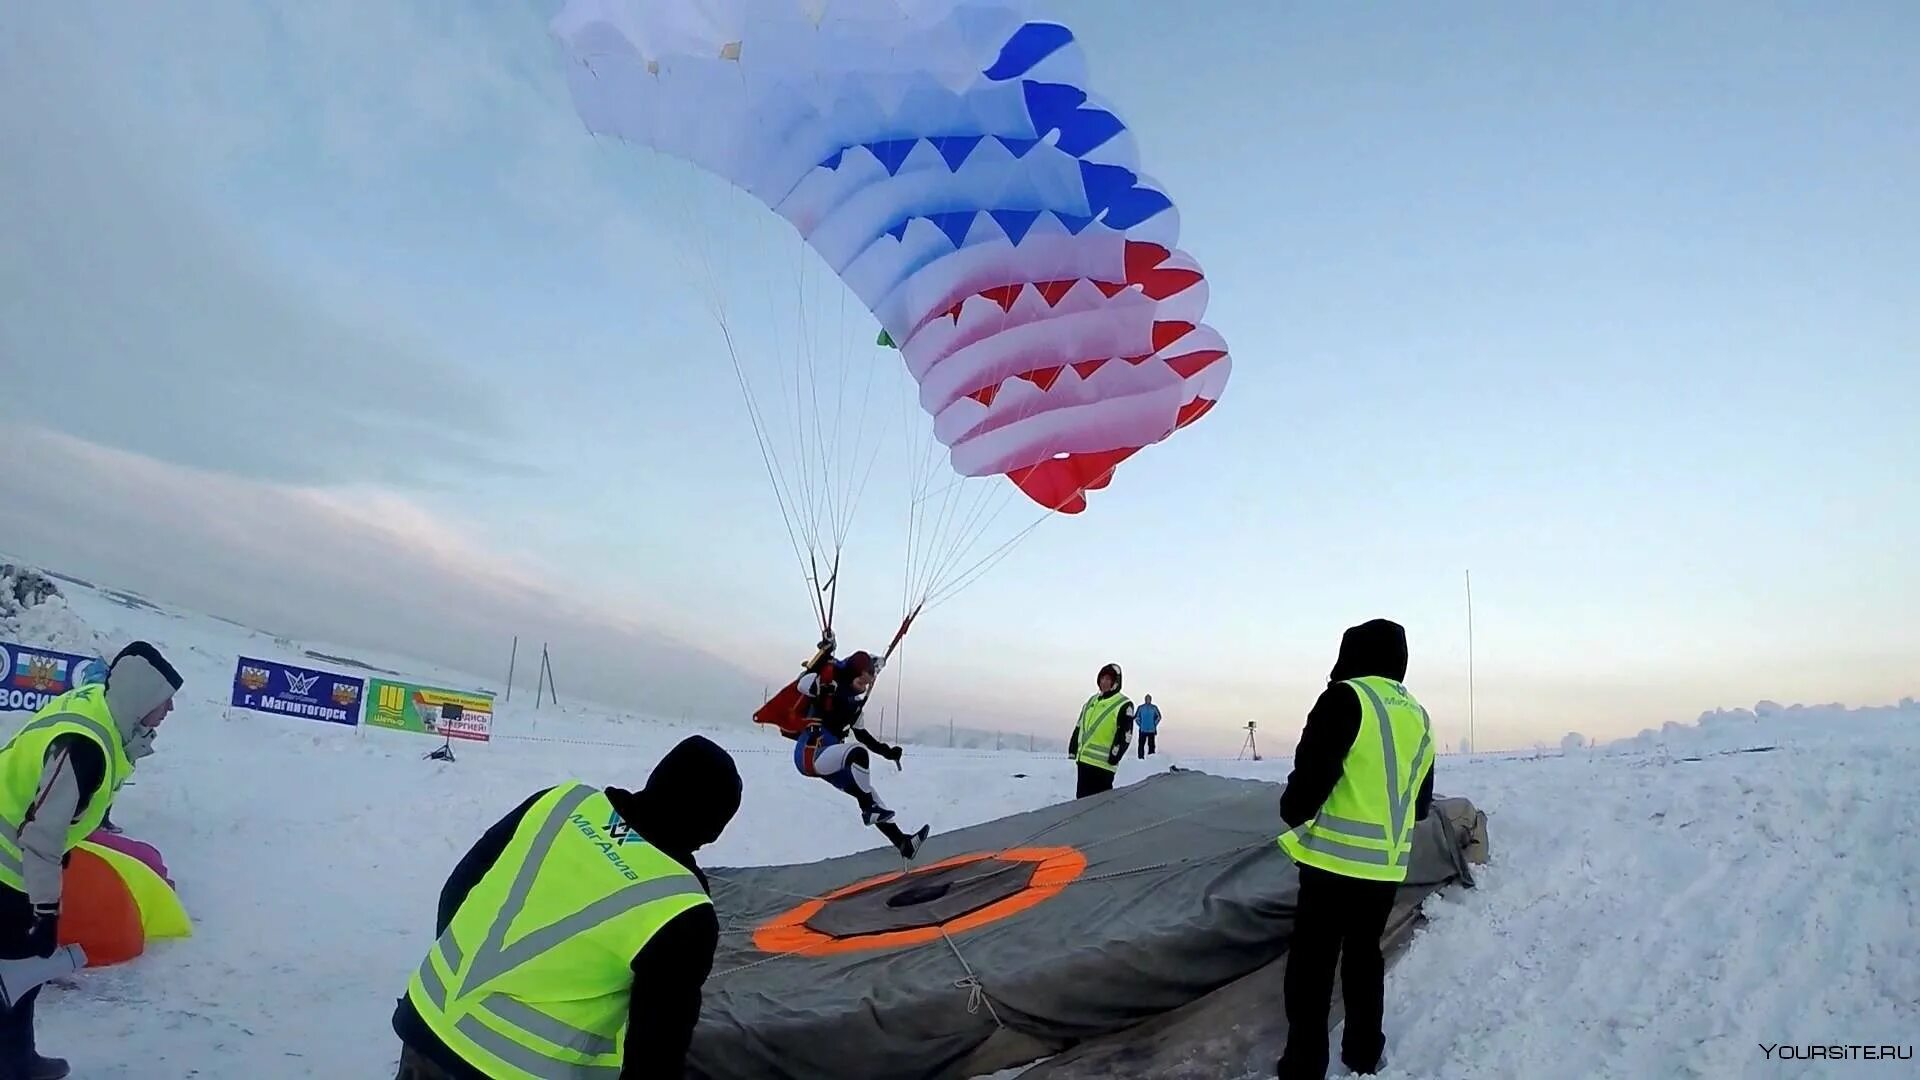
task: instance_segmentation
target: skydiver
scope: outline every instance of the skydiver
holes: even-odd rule
[[[807,725],[795,741],[794,762],[801,774],[819,778],[851,796],[861,810],[863,823],[877,828],[906,859],[914,858],[931,829],[923,825],[915,834],[907,835],[894,822],[895,812],[882,803],[871,780],[871,755],[877,755],[898,764],[904,751],[898,746],[891,746],[866,731],[862,716],[868,694],[885,661],[861,650],[837,661],[832,654],[836,643],[829,629],[818,646],[819,651],[795,685],[803,698]],[[849,733],[858,745],[847,741]]]

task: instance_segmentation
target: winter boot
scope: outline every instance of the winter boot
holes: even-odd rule
[[[904,857],[910,860],[916,857],[918,852],[930,834],[930,825],[923,825],[918,831],[909,838],[909,844],[901,850]]]
[[[41,1056],[37,1052],[27,1061],[24,1076],[29,1080],[62,1080],[70,1075],[69,1063],[64,1059]]]
[[[902,832],[898,827],[890,823],[881,826],[881,830],[894,845],[904,859],[912,860],[930,834],[930,825],[924,825],[915,833],[910,836]]]

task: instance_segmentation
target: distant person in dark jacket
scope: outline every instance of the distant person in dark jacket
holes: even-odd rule
[[[1280,802],[1280,815],[1288,828],[1279,844],[1299,865],[1299,889],[1294,929],[1284,980],[1288,1040],[1277,1070],[1280,1078],[1325,1077],[1329,1064],[1328,1018],[1335,967],[1339,964],[1346,1010],[1341,1060],[1357,1074],[1377,1072],[1385,1042],[1383,1030],[1384,963],[1380,943],[1400,884],[1407,876],[1414,822],[1428,815],[1432,800],[1434,747],[1428,715],[1403,684],[1409,655],[1403,627],[1378,618],[1346,630],[1327,686],[1310,710]]]
[[[488,1080],[500,1076],[595,1076],[632,1080],[681,1077],[717,944],[718,921],[694,852],[717,839],[740,805],[743,784],[728,752],[704,737],[692,736],[665,755],[640,792],[569,782],[535,793],[487,831],[453,870],[439,898],[435,943],[399,1001],[391,1023],[403,1044],[397,1080]]]
[[[1135,714],[1135,721],[1139,737],[1138,754],[1142,761],[1148,756],[1157,752],[1157,727],[1161,717],[1160,709],[1154,704],[1152,694],[1146,694]]]

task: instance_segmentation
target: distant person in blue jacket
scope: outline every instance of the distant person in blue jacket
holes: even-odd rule
[[[1157,726],[1160,720],[1160,711],[1153,701],[1152,695],[1148,694],[1143,696],[1143,702],[1137,711],[1135,718],[1137,730],[1139,734],[1138,753],[1140,760],[1157,751],[1156,738]]]

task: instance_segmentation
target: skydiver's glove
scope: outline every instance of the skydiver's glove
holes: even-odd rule
[[[881,756],[898,764],[903,756],[904,748],[898,745],[884,747],[880,752]]]
[[[26,937],[26,946],[29,956],[45,958],[53,956],[57,946],[59,915],[59,903],[33,904],[33,913]]]
[[[1116,743],[1109,754],[1109,765],[1117,766],[1125,757],[1129,747],[1128,742],[1122,741]]]

